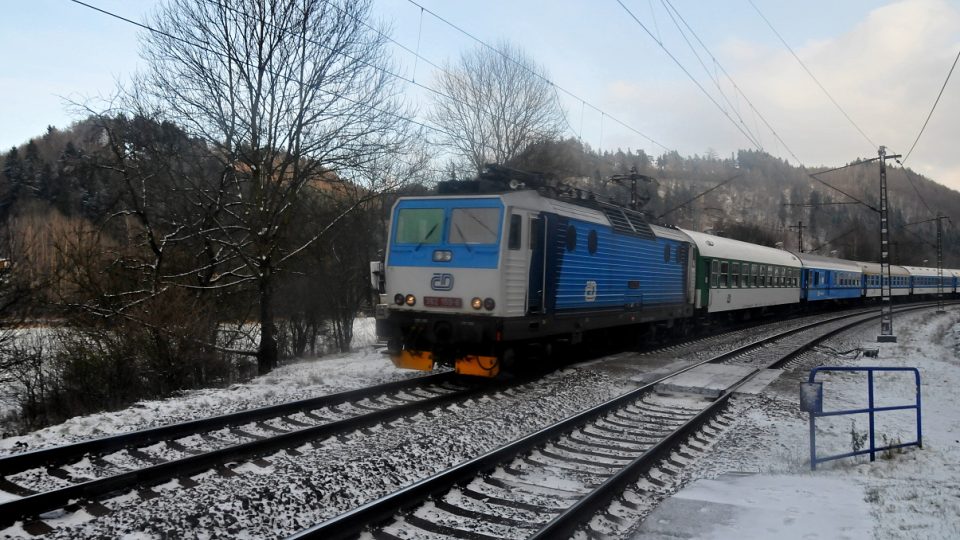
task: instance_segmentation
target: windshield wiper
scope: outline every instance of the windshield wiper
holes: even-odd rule
[[[430,229],[424,236],[423,238],[417,245],[414,249],[414,251],[418,251],[419,249],[427,240],[436,229],[440,223],[435,223]]]
[[[479,224],[488,232],[495,238],[497,237],[496,233],[485,223],[482,221],[471,212],[468,209],[465,213],[471,218]]]
[[[465,245],[468,252],[472,254],[472,248],[471,248],[458,224],[454,223],[454,226],[461,239],[464,241],[464,245]]]

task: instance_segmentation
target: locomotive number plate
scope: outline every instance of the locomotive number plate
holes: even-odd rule
[[[429,307],[462,308],[462,298],[447,297],[425,296],[423,300],[424,306]]]

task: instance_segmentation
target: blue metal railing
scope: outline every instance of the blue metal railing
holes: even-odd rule
[[[801,409],[810,413],[810,456],[811,470],[815,470],[818,463],[866,454],[870,454],[870,460],[874,461],[877,452],[913,446],[922,447],[921,396],[921,383],[918,369],[906,367],[824,367],[812,368],[807,383],[801,383]],[[816,419],[822,417],[848,415],[869,414],[869,448],[842,454],[823,457],[816,457]],[[821,382],[815,382],[816,375],[821,372],[863,372],[867,372],[868,384],[868,408],[831,411],[823,412],[822,407],[823,394]],[[876,407],[874,401],[874,372],[913,372],[916,386],[916,399],[914,404],[893,406]],[[917,437],[915,441],[881,447],[875,446],[875,413],[916,409],[916,429]]]

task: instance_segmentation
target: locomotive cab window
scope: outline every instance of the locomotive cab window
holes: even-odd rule
[[[395,235],[395,242],[401,244],[435,244],[440,242],[444,217],[444,209],[406,208],[399,210],[397,218],[397,229]]]
[[[448,241],[452,244],[495,244],[498,240],[499,222],[501,218],[499,208],[454,208],[451,213]]]
[[[523,220],[521,215],[513,214],[512,213],[510,223],[509,232],[508,249],[513,250],[518,250],[521,248],[522,232],[522,226]]]
[[[529,249],[534,250],[538,246],[543,233],[542,228],[542,221],[538,220],[535,218],[530,218],[529,223]]]

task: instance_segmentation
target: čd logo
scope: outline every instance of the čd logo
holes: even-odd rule
[[[438,291],[451,291],[454,285],[454,278],[452,274],[446,273],[433,273],[431,281],[431,289]]]

